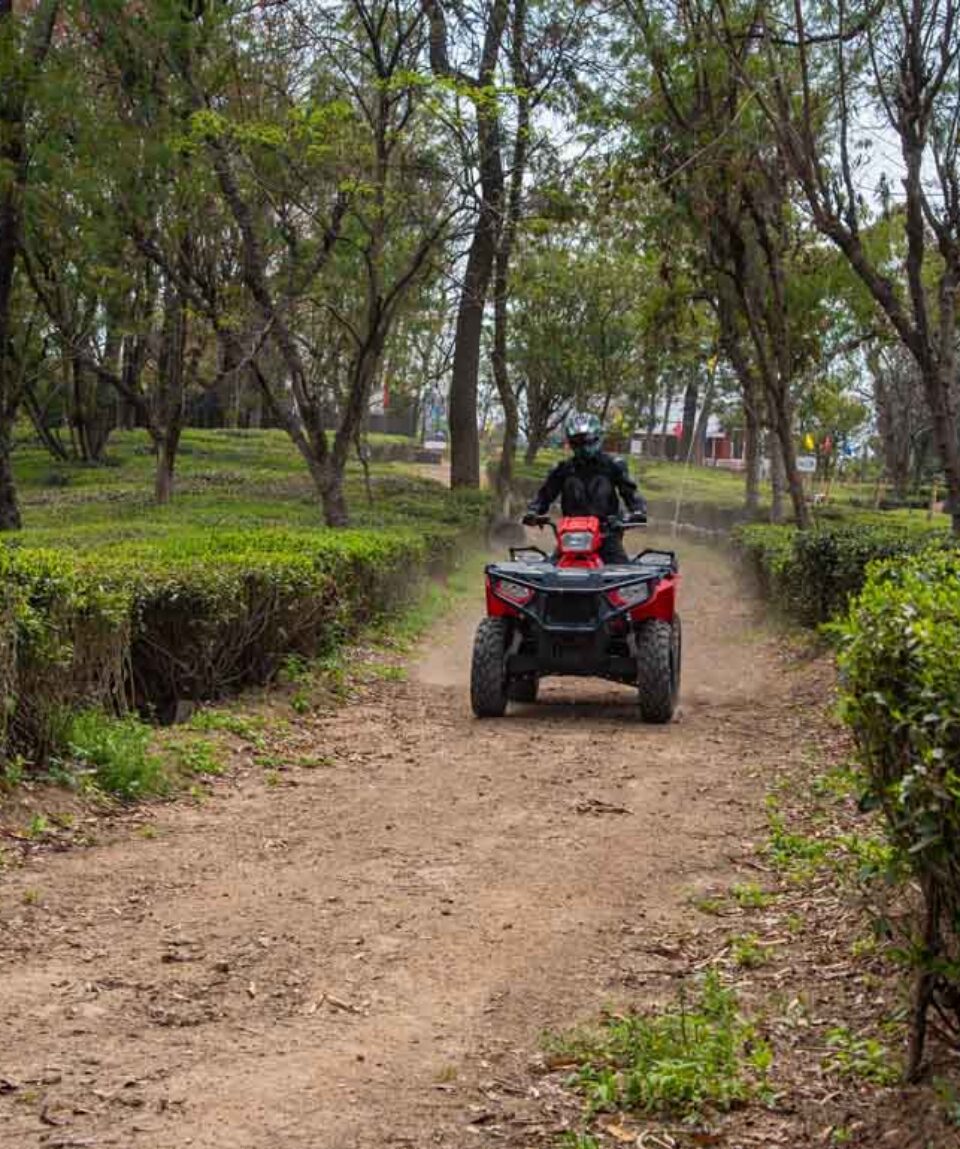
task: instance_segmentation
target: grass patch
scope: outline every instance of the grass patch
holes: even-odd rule
[[[188,777],[207,776],[218,776],[223,774],[224,766],[218,746],[209,739],[194,737],[175,737],[166,741],[166,749],[178,774]]]
[[[710,916],[723,916],[727,909],[727,903],[724,897],[719,895],[704,895],[691,897],[691,903],[695,909],[704,914]]]
[[[126,799],[165,793],[169,788],[169,779],[162,762],[150,749],[153,733],[150,727],[134,717],[116,718],[94,709],[73,714],[69,720],[65,739],[70,755],[90,771],[94,784],[105,792]]]
[[[741,909],[763,909],[769,907],[775,899],[775,895],[764,890],[755,883],[738,883],[731,886],[730,895]]]
[[[611,1017],[598,1027],[553,1040],[551,1050],[579,1063],[571,1083],[584,1095],[590,1114],[623,1110],[696,1121],[709,1109],[724,1111],[766,1091],[772,1056],[769,1045],[759,1037],[755,1027],[741,1016],[735,992],[723,987],[715,970],[706,975],[692,1000],[682,993],[673,1005],[651,1014]]]
[[[199,732],[217,733],[222,732],[230,734],[252,744],[257,744],[262,740],[265,723],[263,717],[238,713],[234,711],[212,708],[202,708],[193,714],[186,725],[191,730]]]
[[[757,934],[750,933],[729,938],[731,958],[740,969],[755,969],[767,964],[770,959],[770,948],[763,946]]]
[[[838,1026],[827,1032],[826,1043],[829,1051],[822,1061],[822,1066],[825,1072],[843,1079],[864,1081],[877,1085],[894,1085],[901,1080],[902,1070],[888,1048],[875,1038],[857,1036],[846,1027]]]
[[[830,841],[788,829],[786,821],[782,814],[772,809],[768,812],[769,834],[765,849],[766,855],[772,864],[786,877],[795,882],[802,882],[809,879],[820,869],[828,864],[831,847]]]

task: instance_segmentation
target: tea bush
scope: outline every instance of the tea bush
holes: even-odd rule
[[[404,528],[380,532],[266,530],[203,537],[189,534],[161,544],[137,544],[102,557],[91,551],[71,555],[27,548],[0,549],[7,608],[0,668],[10,744],[21,752],[42,760],[54,747],[65,709],[96,706],[119,712],[131,706],[164,721],[174,719],[180,702],[212,699],[252,683],[267,682],[290,653],[311,656],[331,649],[361,626],[394,609],[410,591],[432,556],[447,554],[458,536],[447,531],[420,533]]]
[[[919,1071],[927,1009],[934,1001],[960,1025],[960,658],[960,552],[936,549],[875,564],[846,618],[833,628],[839,639],[843,714],[855,737],[866,779],[868,801],[883,811],[888,834],[902,862],[911,869],[923,898],[912,953],[919,969],[910,1071]]]
[[[16,601],[13,587],[7,578],[3,556],[0,554],[0,763],[4,758],[11,715],[15,704],[16,678],[16,624],[15,609]]]
[[[119,437],[116,467],[69,467],[69,481],[53,489],[43,480],[50,465],[23,451],[20,458],[26,528],[0,544],[0,756],[15,752],[36,763],[65,746],[71,712],[95,709],[119,715],[132,708],[164,721],[179,717],[182,703],[210,699],[271,678],[286,657],[325,654],[372,619],[391,616],[425,572],[446,567],[466,536],[480,536],[488,520],[488,499],[481,492],[451,492],[392,463],[375,464],[369,504],[355,466],[348,477],[355,529],[333,532],[320,525],[320,508],[297,459],[274,433],[191,432],[186,438],[181,487],[171,506],[153,507],[141,483],[141,470],[152,463],[136,435]],[[408,443],[384,441],[387,454],[404,453]]]
[[[954,544],[944,531],[927,527],[902,524],[840,523],[800,532],[793,527],[757,524],[740,527],[734,533],[734,542],[763,595],[786,615],[807,626],[816,626],[842,614],[849,602],[862,588],[871,562],[896,556],[908,556],[933,547],[951,548]]]
[[[49,551],[21,549],[0,550],[0,574],[10,603],[12,624],[4,650],[4,694],[8,743],[44,759],[57,740],[63,709],[72,705],[87,704],[120,706],[124,696],[129,652],[131,597],[129,591],[84,572],[70,556]]]

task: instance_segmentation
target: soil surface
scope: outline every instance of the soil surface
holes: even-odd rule
[[[675,724],[659,728],[638,723],[630,690],[588,680],[547,682],[538,705],[516,708],[502,721],[477,722],[470,715],[467,682],[474,616],[440,623],[402,681],[381,681],[339,709],[298,718],[298,733],[319,758],[274,787],[252,769],[218,785],[205,805],[170,803],[151,811],[152,839],[124,829],[105,845],[40,856],[3,876],[0,888],[0,1146],[146,1146],[152,1149],[321,1149],[532,1144],[535,1131],[489,1129],[486,1098],[520,1092],[516,1069],[536,1056],[544,1030],[560,1029],[628,996],[646,968],[662,962],[663,941],[695,919],[691,893],[734,879],[743,844],[763,826],[763,793],[774,771],[799,752],[790,714],[797,682],[719,553],[681,542],[685,652],[682,710]]]

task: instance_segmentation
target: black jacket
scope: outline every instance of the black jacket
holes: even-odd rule
[[[646,505],[622,460],[602,453],[591,460],[566,459],[552,469],[529,508],[532,513],[546,514],[553,502],[559,497],[564,516],[593,515],[603,518],[620,516],[621,511],[620,498],[630,512],[645,510]]]

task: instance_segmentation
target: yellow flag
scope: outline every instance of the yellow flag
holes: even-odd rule
[[[809,433],[807,433],[804,438],[803,443],[804,447],[807,451],[811,451],[815,448],[815,443],[813,435]]]

